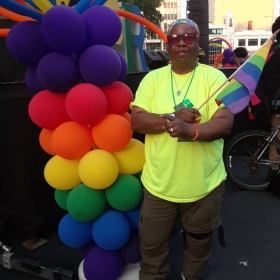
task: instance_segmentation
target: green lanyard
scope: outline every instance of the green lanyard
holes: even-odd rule
[[[187,89],[185,94],[183,98],[183,101],[181,102],[182,106],[181,104],[182,107],[184,101],[186,97],[188,92],[193,80],[195,73],[197,65],[197,61],[193,71],[190,82]],[[174,103],[174,106],[176,106],[175,95],[174,97],[173,81],[172,72],[172,68],[170,68],[171,70],[171,81],[172,91],[172,95]]]

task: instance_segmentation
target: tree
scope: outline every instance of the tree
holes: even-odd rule
[[[151,22],[160,28],[161,21],[163,20],[162,14],[155,8],[157,8],[161,5],[163,1],[161,0],[118,0],[118,2],[122,2],[136,6],[138,6],[143,15],[143,17],[147,20]],[[154,38],[157,36],[154,32],[147,28],[145,28],[145,32],[148,37]]]

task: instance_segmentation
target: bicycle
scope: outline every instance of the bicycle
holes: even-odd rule
[[[226,146],[225,145],[223,156],[228,178],[233,184],[245,190],[262,190],[266,189],[270,181],[269,178],[269,173],[272,165],[280,165],[280,161],[274,161],[269,159],[269,146],[272,142],[276,145],[278,153],[280,154],[280,141],[276,136],[280,129],[280,121],[275,130],[271,130],[271,133],[263,130],[249,130],[239,133],[229,140]],[[280,118],[280,115],[276,117]]]

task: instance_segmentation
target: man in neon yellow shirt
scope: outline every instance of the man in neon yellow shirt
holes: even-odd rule
[[[145,155],[146,159],[141,178],[144,188],[144,199],[141,211],[141,220],[139,224],[139,229],[142,259],[140,273],[140,280],[155,280],[166,279],[169,272],[169,240],[176,222],[177,213],[180,215],[185,235],[185,245],[182,279],[195,280],[202,279],[204,268],[210,255],[212,240],[212,232],[221,225],[220,214],[226,174],[222,158],[223,144],[222,138],[230,133],[233,122],[233,116],[228,109],[220,107],[215,103],[215,98],[210,99],[200,110],[194,109],[199,107],[226,79],[223,73],[212,67],[198,63],[197,59],[199,52],[199,40],[200,36],[197,24],[189,19],[180,19],[171,24],[168,34],[168,48],[171,64],[159,69],[152,71],[145,76],[138,88],[135,99],[131,104],[132,111],[131,115],[132,130],[145,134]]]

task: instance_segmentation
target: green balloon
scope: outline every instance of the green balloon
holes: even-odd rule
[[[122,211],[128,211],[133,209],[138,206],[142,199],[143,194],[142,189],[142,184],[137,178],[132,175],[126,174],[120,174],[114,183],[110,187],[105,189],[106,198],[111,207],[117,210]]]
[[[80,184],[73,189],[70,193],[67,200],[67,207],[68,211],[73,218],[79,221],[83,222],[87,222],[92,221],[96,219],[102,215],[105,210],[107,203],[105,194],[104,190],[98,190],[87,187],[85,184]]]
[[[60,190],[56,189],[54,193],[56,204],[57,202],[58,206],[67,211],[68,210],[67,207],[67,202],[68,196],[71,191],[72,190]]]

